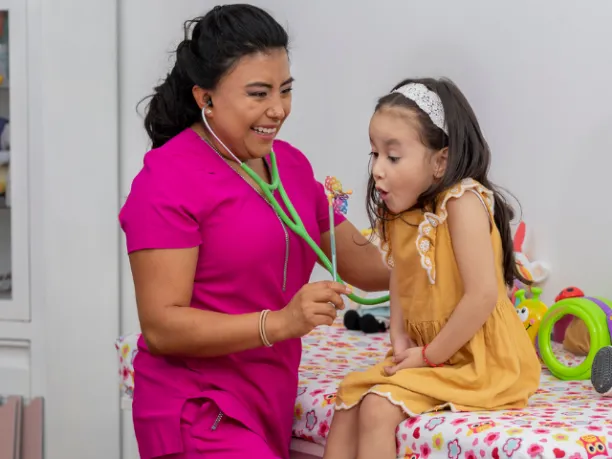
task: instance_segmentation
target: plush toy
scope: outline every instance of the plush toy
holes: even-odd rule
[[[361,331],[365,333],[374,333],[385,332],[388,328],[388,320],[376,316],[371,313],[366,313],[362,317],[356,309],[349,309],[344,315],[344,319],[343,321],[346,328],[353,331]]]
[[[539,261],[530,261],[524,251],[526,238],[526,225],[524,221],[520,221],[514,236],[514,253],[516,266],[523,277],[532,282],[532,286],[525,285],[520,280],[516,279],[509,295],[512,302],[516,307],[520,301],[516,296],[517,291],[524,290],[525,294],[524,298],[528,299],[533,297],[532,287],[543,283],[548,277],[550,270],[546,263]]]

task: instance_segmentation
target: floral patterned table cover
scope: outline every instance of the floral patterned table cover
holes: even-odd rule
[[[589,381],[560,381],[544,369],[540,388],[525,410],[473,413],[434,412],[407,420],[398,427],[398,458],[413,459],[428,459],[531,458],[552,459],[556,458],[577,459],[612,458],[612,398],[600,397],[593,389]],[[388,350],[388,334],[367,335],[346,330],[339,321],[331,327],[321,327],[303,339],[303,352],[293,431],[295,437],[318,444],[324,445],[334,411],[333,406],[337,386],[347,372],[366,368],[378,362]],[[138,334],[118,338],[116,345],[119,357],[122,396],[129,401],[133,390],[133,362]],[[581,361],[571,354],[565,354],[563,359],[568,366]]]

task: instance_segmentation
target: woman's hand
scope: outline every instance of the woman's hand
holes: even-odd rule
[[[304,285],[295,295],[286,307],[282,310],[269,313],[267,320],[267,333],[271,342],[280,341],[286,339],[301,337],[309,333],[316,327],[320,325],[331,325],[336,317],[338,309],[344,309],[344,302],[341,295],[351,293],[351,289],[340,283],[328,281],[321,281]]]
[[[391,376],[401,370],[413,368],[425,367],[426,365],[423,359],[423,347],[411,347],[398,354],[393,356],[393,366],[389,366],[384,368],[386,375]]]

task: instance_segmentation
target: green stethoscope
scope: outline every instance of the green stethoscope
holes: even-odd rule
[[[239,160],[231,151],[216,135],[209,125],[204,114],[203,120],[208,130],[233,158],[245,172],[250,177],[254,180],[261,189],[266,199],[286,226],[291,229],[294,233],[305,241],[317,255],[327,271],[332,275],[333,267],[330,260],[315,242],[308,233],[297,212],[291,202],[281,182],[277,164],[276,157],[273,151],[270,152],[270,160],[271,166],[270,171],[271,179],[271,183],[267,183],[245,163]],[[350,299],[359,304],[364,305],[377,305],[389,301],[389,295],[385,295],[378,298],[364,298],[352,293],[347,295]],[[277,189],[284,204],[289,212],[290,216],[283,210],[276,199],[273,194]],[[338,282],[345,283],[338,276],[337,278]]]

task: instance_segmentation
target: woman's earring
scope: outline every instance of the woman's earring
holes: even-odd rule
[[[211,110],[212,105],[212,101],[213,100],[209,99],[205,102],[205,106],[206,107],[202,108],[202,118],[205,120],[207,116],[213,115],[212,114],[212,108]]]

